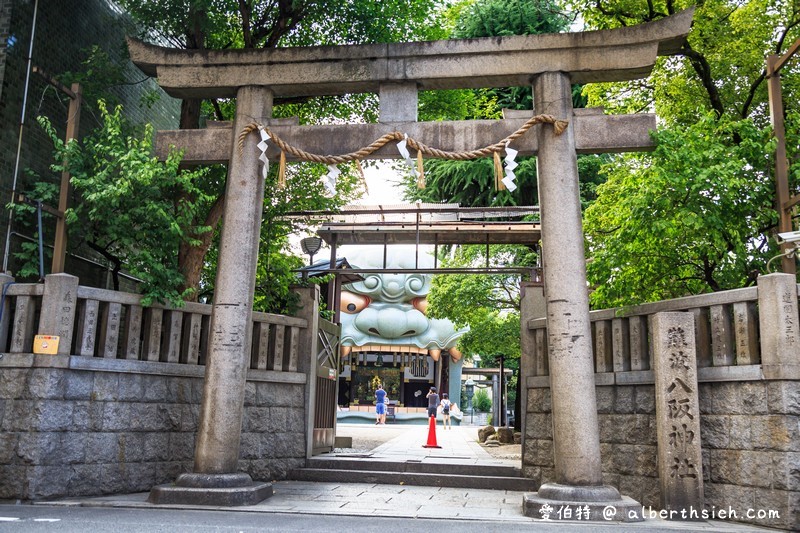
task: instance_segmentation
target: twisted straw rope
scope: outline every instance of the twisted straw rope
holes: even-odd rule
[[[285,142],[268,128],[258,123],[254,122],[247,125],[238,136],[239,153],[243,152],[245,138],[249,134],[262,128],[269,134],[271,142],[281,150],[301,160],[325,164],[340,164],[356,160],[362,160],[391,141],[401,141],[406,137],[403,133],[396,131],[384,135],[357,151],[341,155],[322,155],[311,153],[291,145]],[[409,137],[407,143],[409,147],[426,155],[437,158],[453,160],[470,160],[488,156],[505,149],[507,143],[514,141],[525,133],[536,124],[545,123],[553,124],[555,135],[561,135],[568,125],[567,121],[557,119],[550,115],[541,114],[533,117],[528,120],[517,130],[497,143],[478,149],[470,151],[454,152],[440,150],[426,145]]]

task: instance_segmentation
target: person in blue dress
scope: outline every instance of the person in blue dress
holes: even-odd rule
[[[375,393],[376,403],[376,425],[385,424],[386,420],[386,392],[380,383]]]

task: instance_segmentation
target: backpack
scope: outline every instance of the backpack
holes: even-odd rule
[[[446,400],[442,402],[443,411],[442,409],[443,414],[449,414],[450,408],[450,401],[448,400]]]

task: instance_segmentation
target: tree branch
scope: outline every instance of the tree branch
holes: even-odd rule
[[[760,86],[766,79],[766,69],[764,69],[756,79],[751,83],[748,95],[742,107],[741,116],[743,119],[748,117],[756,92]],[[800,23],[800,18],[787,24],[776,43],[775,49],[775,53],[779,55],[782,53],[784,43],[790,31]]]
[[[241,25],[243,32],[244,48],[254,48],[253,43],[251,29],[251,10],[246,0],[238,0],[239,10],[242,21]]]
[[[681,53],[689,59],[703,86],[708,94],[711,106],[718,119],[724,114],[724,106],[722,102],[721,97],[712,77],[710,65],[704,55],[693,49],[689,43],[685,43],[682,48]]]
[[[110,263],[113,265],[112,274],[113,285],[115,291],[119,291],[119,272],[121,271],[122,261],[116,256],[110,253],[105,247],[101,247],[93,241],[87,239],[86,243],[90,248],[94,250],[106,259]]]

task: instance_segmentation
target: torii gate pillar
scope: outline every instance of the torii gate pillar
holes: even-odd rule
[[[250,154],[256,152],[257,135],[250,135],[245,140],[244,152],[240,153],[235,136],[231,141],[231,163],[228,174],[214,301],[212,307],[209,345],[193,472],[179,476],[175,484],[153,487],[149,501],[153,503],[188,503],[218,505],[253,505],[272,495],[271,483],[254,483],[249,474],[237,472],[247,370],[246,354],[250,353],[252,337],[252,307],[264,197],[264,181],[259,174],[259,160]],[[267,87],[244,86],[237,90],[235,129],[240,132],[247,124],[272,116],[273,92]]]
[[[522,503],[526,516],[542,518],[547,507],[573,506],[572,511],[589,509],[587,520],[641,521],[640,504],[629,498],[621,496],[615,486],[603,485],[602,477],[592,344],[574,128],[568,128],[558,137],[551,128],[539,128],[537,168],[541,221],[542,249],[552,405],[555,483],[544,483],[537,493],[526,494]],[[569,118],[573,115],[570,75],[560,72],[547,72],[536,77],[533,84],[534,112]],[[608,516],[608,509],[614,509],[614,516]]]

